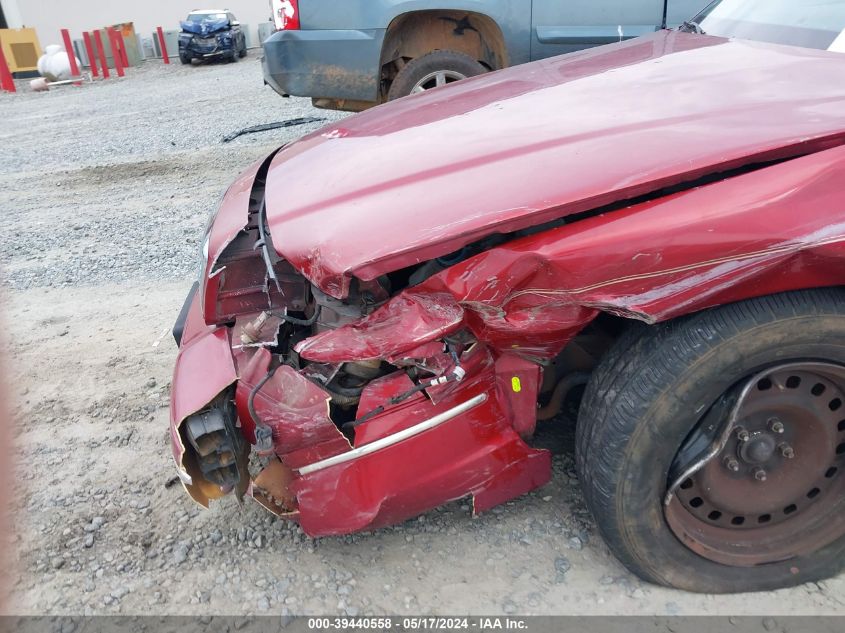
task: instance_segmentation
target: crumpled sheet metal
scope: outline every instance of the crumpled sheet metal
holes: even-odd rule
[[[398,371],[376,379],[367,384],[361,395],[357,411],[356,419],[360,420],[364,416],[380,407],[391,413],[405,407],[413,405],[426,399],[422,392],[418,392],[403,401],[392,406],[387,404],[390,399],[413,389],[416,385],[405,372]],[[388,419],[383,416],[378,418],[373,418],[370,423],[364,424],[357,428],[354,436],[355,446],[360,446],[383,436],[391,431],[382,428],[381,420]]]
[[[257,394],[253,404],[262,421],[272,429],[274,448],[280,462],[272,462],[250,482],[246,493],[277,516],[298,521],[310,536],[346,533],[391,524],[429,510],[452,499],[471,496],[477,513],[545,484],[551,475],[549,452],[530,448],[513,428],[513,398],[523,397],[523,408],[536,402],[536,383],[528,373],[520,391],[506,398],[493,356],[487,347],[477,344],[462,353],[461,362],[468,372],[463,382],[441,385],[428,397],[418,394],[363,423],[354,437],[356,449],[446,413],[483,394],[484,401],[445,422],[387,448],[303,475],[298,469],[353,450],[349,442],[329,417],[328,394],[291,366],[280,366]],[[245,347],[231,337],[244,327],[209,327],[201,320],[198,295],[191,306],[173,380],[171,433],[177,462],[195,478],[186,489],[202,506],[225,493],[202,478],[180,436],[179,426],[184,418],[202,408],[236,381],[235,399],[242,431],[247,441],[254,441],[255,427],[248,408],[249,393],[268,372],[272,355],[266,347]],[[379,398],[404,393],[412,384],[402,371],[370,384],[363,401],[377,407]],[[427,323],[434,326],[432,337],[452,328],[461,310],[434,310]],[[410,344],[420,353],[443,353],[443,345],[420,342],[429,336],[411,336]],[[424,300],[409,305],[426,305]]]
[[[427,402],[439,408],[443,403],[453,403],[470,399],[466,394],[476,391],[490,391],[493,384],[492,376],[495,362],[489,349],[482,346],[476,346],[461,356],[461,366],[466,372],[466,377],[460,382],[450,382],[426,389],[424,395],[420,392],[399,404],[385,407],[385,412],[374,417],[356,428],[354,444],[356,448],[399,432],[421,421],[416,415],[397,415],[400,411],[430,410],[430,417],[438,412],[440,408],[428,409],[424,406]],[[406,390],[414,385],[405,372],[396,372],[369,384],[364,390],[358,412],[359,419],[370,412],[375,404],[384,405],[391,396]],[[376,401],[379,396],[385,397],[380,401]]]
[[[315,362],[333,363],[355,360],[394,358],[401,352],[421,346],[456,330],[462,321],[464,312],[450,294],[416,293],[412,290],[402,293],[361,320],[310,338],[298,344],[295,350],[303,357]]]
[[[329,395],[290,366],[282,364],[254,397],[254,407],[262,422],[271,428],[275,452],[286,466],[294,468],[347,451],[352,447],[329,417]],[[268,372],[271,356],[267,349],[258,349],[253,352],[246,364],[240,364],[240,378],[236,391],[236,402],[245,437],[254,442],[255,426],[248,408],[249,393]]]
[[[423,320],[407,335],[419,313],[407,308],[410,304],[458,315],[456,304],[464,309],[463,323],[482,341],[501,352],[509,351],[531,359],[551,359],[601,311],[652,324],[716,305],[788,290],[845,284],[845,223],[841,209],[841,190],[845,177],[845,147],[838,147],[716,182],[681,193],[582,220],[504,244],[452,266],[396,297],[367,319],[302,343],[303,356],[328,362],[371,358],[388,350],[394,357],[426,337]],[[431,335],[442,330],[443,323],[435,319]],[[449,329],[461,327],[450,321]]]
[[[324,403],[326,394],[291,368],[280,367],[269,384],[274,384],[265,403],[255,402],[263,421],[273,427],[274,446],[282,462],[272,463],[255,478],[247,493],[273,514],[298,521],[310,536],[336,535],[383,526],[412,517],[454,499],[472,495],[474,511],[479,512],[547,483],[552,470],[549,451],[530,448],[515,430],[512,420],[514,400],[504,397],[500,374],[489,350],[477,345],[461,359],[469,374],[459,386],[443,386],[435,402],[419,393],[363,423],[355,432],[355,448],[360,448],[432,418],[484,393],[487,399],[470,410],[420,434],[364,456],[303,475],[298,469],[352,449],[346,441],[333,441],[326,425],[329,417],[316,405]],[[402,392],[413,385],[405,373],[398,372],[369,383],[361,402],[365,407]],[[525,376],[524,388],[513,390],[513,398],[520,399],[523,410],[536,406],[537,366]],[[255,350],[237,390],[247,390],[254,377],[266,372],[267,350]],[[506,363],[499,368],[509,374],[521,369]]]
[[[557,218],[585,212],[730,169],[800,155],[843,144],[842,110],[845,103],[845,69],[835,53],[664,30],[629,41],[543,60],[476,77],[451,87],[447,96],[435,91],[358,114],[301,139],[276,155],[268,172],[268,223],[276,250],[326,292],[339,298],[347,294],[351,277],[366,280],[451,253],[485,236],[528,228]]]
[[[551,457],[548,451],[529,448],[512,428],[506,413],[491,390],[495,377],[488,371],[447,400],[435,406],[426,400],[417,400],[384,416],[383,421],[403,426],[420,422],[486,391],[489,395],[485,402],[447,422],[385,449],[296,478],[291,486],[299,505],[299,521],[304,531],[312,536],[336,535],[393,524],[427,511],[451,500],[472,495],[475,512],[481,512],[542,485],[550,479]]]
[[[841,183],[845,182],[845,148],[834,148],[649,202],[596,216],[506,243],[453,266],[398,295],[365,319],[304,341],[300,347],[303,357],[327,363],[434,353],[433,341],[466,326],[477,336],[476,362],[468,351],[464,364],[470,369],[464,382],[447,385],[434,397],[412,399],[363,423],[355,448],[420,422],[484,393],[484,402],[447,422],[382,450],[302,475],[296,469],[353,449],[328,417],[327,394],[292,368],[280,367],[255,404],[273,431],[278,453],[294,474],[287,487],[298,499],[298,520],[311,536],[347,533],[390,524],[469,493],[478,512],[544,484],[550,476],[550,454],[529,448],[521,438],[532,430],[523,396],[536,404],[536,374],[527,361],[552,358],[601,311],[653,323],[732,301],[799,288],[845,284],[845,220],[841,212]],[[227,328],[211,329],[194,325],[187,333],[174,378],[174,395],[171,431],[178,446],[178,423],[199,401],[203,407],[233,380],[231,352],[237,364],[239,417],[248,433],[244,397],[267,371],[271,354],[265,349],[231,349]],[[384,387],[393,393],[400,385]]]

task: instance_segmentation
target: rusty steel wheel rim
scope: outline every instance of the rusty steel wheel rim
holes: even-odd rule
[[[692,474],[684,474],[670,491],[665,509],[667,523],[683,544],[705,558],[731,566],[752,566],[783,561],[815,551],[845,535],[845,371],[845,367],[818,362],[780,364],[750,378],[734,406],[732,419],[723,427],[718,443]]]

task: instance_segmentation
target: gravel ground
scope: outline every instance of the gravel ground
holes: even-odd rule
[[[6,358],[16,420],[16,498],[13,505],[14,532],[2,546],[15,552],[7,612],[14,614],[240,614],[521,613],[552,614],[748,614],[752,615],[845,614],[843,578],[772,593],[732,596],[695,595],[646,585],[625,571],[604,546],[581,500],[573,462],[571,429],[561,422],[541,433],[539,441],[555,451],[553,483],[473,520],[466,502],[457,502],[392,528],[341,538],[309,539],[296,526],[271,516],[253,502],[241,507],[230,497],[202,511],[175,485],[167,435],[168,382],[176,352],[168,332],[194,276],[198,240],[209,210],[237,173],[278,145],[312,129],[314,125],[245,136],[225,145],[220,138],[242,127],[302,116],[340,118],[341,114],[313,110],[307,100],[282,100],[262,84],[255,53],[238,64],[185,67],[149,63],[120,81],[0,97],[4,154],[0,158],[4,227],[0,240],[7,331]]]

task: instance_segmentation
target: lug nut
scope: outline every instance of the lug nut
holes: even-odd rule
[[[762,482],[766,481],[767,477],[767,472],[763,469],[759,467],[755,469],[754,474],[755,479]]]
[[[737,459],[732,456],[726,456],[724,460],[724,464],[727,469],[734,472],[738,472],[740,468],[740,465]]]
[[[774,433],[781,434],[784,432],[784,425],[778,418],[774,417],[769,420],[769,427]]]
[[[750,436],[747,430],[743,429],[744,428],[739,428],[736,433],[738,440],[742,442],[746,442],[749,440]]]
[[[786,443],[781,443],[779,447],[781,454],[784,458],[790,459],[794,458],[795,454],[794,449],[790,445]]]

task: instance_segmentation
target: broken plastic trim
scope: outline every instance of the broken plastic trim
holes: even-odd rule
[[[413,426],[350,451],[305,466],[298,469],[299,475],[305,475],[356,459],[388,447],[440,425],[470,410],[486,401],[488,397],[486,393],[482,393],[469,400]]]
[[[177,464],[176,466],[177,476],[178,478],[184,485],[189,486],[193,485],[193,479],[189,473],[181,466]]]

